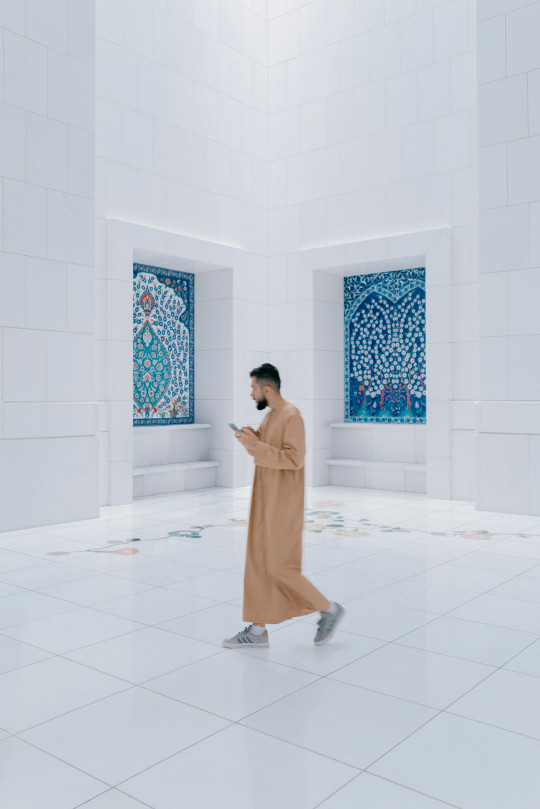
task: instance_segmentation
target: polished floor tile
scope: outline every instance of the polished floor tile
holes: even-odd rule
[[[171,673],[145,683],[145,688],[208,711],[231,721],[237,721],[317,680],[315,675],[266,660],[252,658],[247,654],[240,654],[233,650],[224,651],[220,654],[210,657]],[[210,682],[215,683],[212,689],[207,688]]]
[[[425,651],[390,644],[330,675],[333,679],[434,708],[443,709],[493,672],[494,668],[483,665]]]
[[[449,562],[448,564],[455,567],[501,573],[511,578],[525,572],[529,575],[534,575],[533,571],[538,569],[538,561],[502,554],[485,553],[478,551]]]
[[[537,640],[525,649],[506,664],[505,668],[515,671],[540,677],[540,640]]]
[[[344,566],[331,568],[313,576],[312,579],[315,586],[323,592],[333,592],[342,593],[352,598],[373,593],[387,586],[392,580],[386,577],[351,569],[350,566]]]
[[[172,589],[192,595],[210,599],[217,601],[228,601],[243,596],[243,576],[238,573],[224,571],[214,572],[207,571],[207,573],[197,577],[170,585]]]
[[[540,586],[539,579],[533,576],[525,574],[504,583],[492,590],[491,594],[497,596],[501,596],[534,602],[540,605]]]
[[[0,581],[0,598],[3,598],[7,596],[12,595],[20,594],[25,591],[22,588],[9,584],[4,583]]]
[[[15,627],[42,618],[73,610],[74,605],[57,598],[26,590],[2,599],[0,614],[0,631],[6,632],[11,627]]]
[[[162,588],[153,588],[143,592],[122,597],[100,603],[96,608],[104,612],[148,625],[154,625],[204,609],[215,604],[211,600]]]
[[[159,628],[149,627],[101,642],[93,644],[74,652],[68,653],[69,658],[95,669],[135,684],[154,678],[202,659],[218,653],[218,649],[213,645],[165,631]]]
[[[362,773],[328,799],[322,803],[318,809],[358,809],[362,807],[369,809],[446,809],[449,805],[415,791],[367,773]]]
[[[208,568],[182,561],[167,560],[167,564],[162,564],[154,558],[150,563],[138,565],[120,572],[117,575],[122,578],[128,578],[141,583],[149,584],[155,586],[165,586],[189,580],[193,578],[207,574],[209,570]]]
[[[51,655],[45,651],[0,634],[0,674],[2,674],[45,659]]]
[[[199,565],[210,569],[223,570],[239,565],[243,565],[245,560],[245,547],[243,543],[240,545],[232,545],[229,547],[215,547],[192,553],[186,559],[190,564]],[[224,538],[224,542],[229,542],[233,537]]]
[[[95,574],[88,578],[47,587],[43,590],[44,594],[56,597],[80,606],[92,606],[109,600],[139,593],[151,588],[151,585],[143,584],[111,575],[101,574]]]
[[[308,489],[303,570],[327,596],[344,604],[347,613],[330,643],[318,648],[312,644],[318,612],[269,627],[270,648],[224,650],[221,641],[242,629],[243,566],[250,490],[209,489],[140,499],[129,505],[103,508],[101,518],[0,535],[0,806],[10,809],[178,809],[179,801],[192,809],[350,809],[365,805],[369,809],[509,809],[537,809],[540,799],[537,763],[540,758],[540,551],[540,523],[535,519],[476,512],[471,504],[429,499],[423,496],[335,487]]]
[[[242,619],[242,610],[241,606],[226,603],[216,605],[189,615],[165,622],[159,626],[165,630],[213,644],[222,648],[222,640],[235,634],[243,628],[245,624]]]
[[[128,688],[129,684],[115,678],[62,658],[55,657],[0,675],[0,727],[13,734],[42,723],[68,712]]]
[[[359,768],[365,768],[389,749],[401,741],[436,714],[433,709],[330,679],[322,679],[294,694],[254,714],[244,721],[245,725]]]
[[[93,799],[85,803],[79,809],[148,809],[149,804],[143,804],[136,800],[128,796],[116,789],[110,789]],[[429,806],[425,809],[431,809]]]
[[[505,583],[511,577],[506,574],[487,571],[472,570],[465,568],[459,568],[454,565],[443,564],[413,577],[413,581],[436,585],[479,593],[483,593]]]
[[[23,733],[20,737],[35,746],[113,786],[227,726],[227,721],[138,687],[130,689],[59,717]]]
[[[139,629],[140,624],[93,610],[89,608],[81,608],[73,609],[73,605],[69,605],[71,611],[57,615],[21,624],[17,626],[3,630],[6,635],[55,653],[60,654]]]
[[[355,775],[357,771],[341,763],[240,726],[235,725],[188,749],[122,784],[121,790],[157,809],[178,809],[179,803],[191,809],[208,809],[213,806],[222,809],[312,809]]]
[[[6,583],[31,589],[41,591],[50,586],[67,582],[75,581],[79,581],[88,577],[93,576],[91,572],[52,562],[40,563],[30,568],[19,569],[8,573],[0,574],[1,580]]]
[[[447,616],[441,616],[433,621],[399,638],[399,644],[455,657],[497,667],[501,666],[534,642],[537,636],[529,633]]]
[[[540,742],[511,732],[448,714],[440,714],[372,766],[372,772],[463,809],[508,809],[513,806],[522,809],[537,809],[540,801]]]
[[[369,600],[436,614],[443,614],[458,606],[471,600],[475,594],[468,591],[431,584],[419,581],[408,580],[380,589],[376,592],[368,594],[367,598]]]
[[[104,791],[105,785],[99,781],[15,737],[10,737],[0,742],[0,780],[1,788],[0,801],[8,809],[74,809]]]
[[[395,640],[413,629],[428,623],[436,619],[436,614],[396,606],[391,604],[380,603],[361,598],[346,602],[346,611],[340,626],[341,630],[386,641]]]
[[[39,561],[31,556],[21,553],[4,550],[0,550],[0,576],[4,581],[4,576],[8,576],[12,572],[33,567],[39,565]]]
[[[523,539],[513,536],[484,549],[484,553],[500,554],[518,557],[533,561],[540,562],[540,542],[538,538],[534,539]]]
[[[456,702],[449,708],[449,712],[490,724],[540,740],[540,678],[507,670],[499,670]]]
[[[328,674],[369,653],[381,645],[382,641],[367,637],[357,636],[348,632],[336,631],[331,642],[318,647],[313,644],[316,628],[310,621],[302,620],[290,624],[276,632],[270,632],[270,646],[265,649],[239,649],[237,653],[272,661],[323,676]]]
[[[453,610],[452,617],[460,618],[536,634],[540,634],[540,604],[491,594],[484,594],[466,604]]]
[[[386,578],[398,581],[421,573],[430,567],[432,563],[426,559],[416,558],[408,554],[402,553],[397,549],[390,552],[383,552],[376,554],[369,555],[351,562],[349,566],[351,569],[366,573],[371,573],[384,576]]]

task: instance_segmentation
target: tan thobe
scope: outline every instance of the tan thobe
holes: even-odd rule
[[[278,623],[293,617],[327,609],[329,601],[301,574],[302,538],[304,515],[304,469],[305,441],[303,420],[297,408],[287,402],[282,408],[268,412],[256,434],[260,440],[255,450],[250,452],[254,457],[255,469],[250,512],[245,568],[243,617],[244,621],[261,624]]]

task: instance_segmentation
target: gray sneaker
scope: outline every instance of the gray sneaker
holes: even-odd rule
[[[335,604],[338,608],[337,613],[333,614],[329,612],[321,612],[321,617],[318,623],[318,629],[314,641],[314,645],[323,645],[331,638],[335,630],[345,611],[343,607],[339,604]]]
[[[257,635],[251,632],[252,625],[250,625],[232,637],[223,640],[222,645],[226,648],[244,648],[252,646],[259,648],[264,648],[269,647],[269,641],[268,632],[266,629],[262,635]]]

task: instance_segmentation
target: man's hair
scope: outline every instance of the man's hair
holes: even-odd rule
[[[281,382],[279,373],[276,367],[269,363],[265,363],[262,365],[254,369],[250,372],[250,377],[254,377],[261,387],[270,386],[278,392],[280,391]]]

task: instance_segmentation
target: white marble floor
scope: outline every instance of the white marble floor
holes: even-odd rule
[[[223,650],[220,639],[241,629],[242,575],[249,490],[209,490],[142,499],[129,506],[103,509],[101,519],[0,534],[0,809],[179,809],[359,809],[439,809],[449,806],[465,809],[539,809],[540,791],[540,518],[475,512],[470,504],[432,500],[419,496],[326,487],[308,490],[304,559],[306,572],[324,593],[345,604],[347,613],[334,639],[324,647],[313,647],[316,614],[271,628],[269,649]]]

